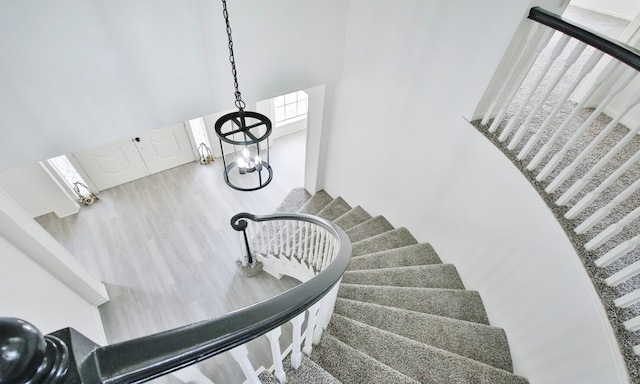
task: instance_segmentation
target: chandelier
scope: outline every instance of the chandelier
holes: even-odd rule
[[[274,173],[269,163],[269,136],[272,130],[272,124],[268,117],[256,112],[245,111],[246,105],[242,99],[238,84],[230,25],[226,3],[226,0],[222,0],[224,16],[228,38],[229,58],[231,65],[235,91],[235,105],[238,111],[227,114],[219,118],[215,124],[215,130],[220,142],[220,146],[222,154],[225,182],[232,188],[242,191],[253,191],[263,188],[271,182]]]

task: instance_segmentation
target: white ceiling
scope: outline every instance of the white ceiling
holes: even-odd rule
[[[221,1],[215,0],[55,0],[21,1],[0,0],[0,170],[111,141],[233,107],[233,87]],[[249,102],[267,98],[286,92],[332,81],[340,77],[347,9],[344,1],[282,0],[232,0],[228,2],[240,88],[244,100]]]

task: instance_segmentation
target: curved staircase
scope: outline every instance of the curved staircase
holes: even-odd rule
[[[279,208],[279,212],[295,212],[313,214],[332,221],[345,230],[353,244],[353,259],[343,277],[332,319],[321,340],[299,369],[294,370],[286,359],[285,364],[287,383],[528,383],[526,379],[512,373],[512,363],[506,335],[502,329],[490,326],[478,292],[466,291],[454,265],[442,263],[434,249],[428,243],[420,243],[404,228],[395,228],[382,216],[373,217],[360,207],[351,207],[340,197],[333,199],[324,190],[312,196],[302,189],[293,190]],[[263,383],[279,383],[268,370],[259,375]]]

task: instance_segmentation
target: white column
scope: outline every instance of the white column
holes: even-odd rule
[[[248,351],[245,344],[243,344],[229,351],[232,356],[236,361],[239,365],[245,375],[249,384],[261,384],[257,374],[250,361],[248,358]]]
[[[291,360],[291,365],[294,369],[298,369],[302,362],[301,346],[302,342],[301,338],[302,326],[305,316],[306,311],[295,317],[295,318],[291,320],[293,327],[292,347]]]
[[[266,335],[270,342],[272,356],[275,369],[274,374],[280,383],[283,384],[286,382],[286,375],[283,369],[281,349],[280,350],[279,338],[281,334],[281,327],[277,327],[270,331]]]
[[[309,356],[312,351],[312,345],[314,330],[316,325],[317,315],[319,307],[319,303],[316,303],[308,309],[309,313],[307,324],[305,342],[303,352]]]

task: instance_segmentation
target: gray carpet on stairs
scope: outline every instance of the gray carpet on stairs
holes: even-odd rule
[[[343,227],[353,242],[352,262],[343,276],[333,317],[319,344],[315,346],[310,358],[305,356],[302,366],[297,370],[291,369],[289,357],[284,363],[288,383],[361,383],[365,384],[388,383],[471,383],[523,384],[528,380],[511,373],[512,366],[507,337],[502,329],[490,326],[479,293],[465,289],[454,265],[442,263],[434,248],[426,243],[419,243],[406,228],[395,229],[383,216],[373,217],[359,206],[353,208],[341,198],[332,199],[324,190],[310,197],[304,191],[293,190],[279,208],[280,212],[298,211],[323,217]],[[265,372],[260,377],[262,383],[269,384],[278,382],[272,374]]]
[[[299,209],[298,213],[304,213],[313,215],[317,215],[321,210],[333,200],[325,191],[320,191],[315,194]]]
[[[338,297],[373,303],[443,316],[480,323],[488,324],[488,319],[479,294],[473,291],[454,289],[398,287],[348,284],[342,283],[339,289]]]
[[[395,228],[382,216],[377,216],[355,226],[346,231],[352,243],[389,231],[393,230]]]
[[[331,221],[350,211],[351,208],[342,198],[338,197],[332,201],[319,211],[317,215],[320,217]]]
[[[450,264],[434,264],[432,265],[406,266],[376,269],[370,270],[354,270],[345,272],[342,281],[344,283],[370,285],[409,287],[464,289],[464,286],[454,266]]]
[[[341,216],[334,221],[334,223],[344,230],[346,231],[357,225],[370,219],[371,219],[371,215],[367,212],[360,206],[356,206],[356,207]]]
[[[340,381],[344,383],[360,384],[383,383],[418,383],[418,382],[360,351],[344,343],[328,334],[324,334],[320,344],[313,350],[311,358],[322,367]]]
[[[336,304],[335,313],[379,329],[389,332],[490,365],[507,371],[512,372],[512,364],[505,333],[502,329],[482,324],[385,306],[339,298]]]
[[[289,192],[283,201],[278,207],[275,212],[278,213],[293,213],[299,211],[304,204],[311,198],[311,194],[307,192],[304,188],[296,188]]]
[[[434,249],[429,243],[422,243],[393,249],[355,257],[353,257],[347,270],[361,270],[383,268],[387,268],[399,266],[422,265],[436,264],[441,263],[441,261]]]
[[[383,251],[408,245],[417,244],[417,241],[406,228],[399,228],[356,242],[352,243],[352,256],[360,256],[366,254]]]
[[[327,332],[333,336],[351,346],[356,346],[361,351],[390,367],[422,383],[527,383],[527,380],[503,370],[437,348],[399,335],[366,325],[339,315],[335,315]]]

